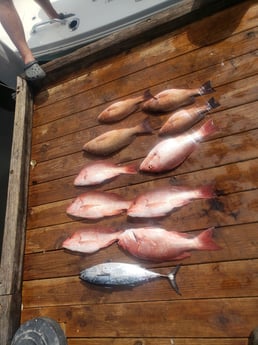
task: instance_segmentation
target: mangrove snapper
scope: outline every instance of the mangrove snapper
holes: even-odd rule
[[[114,193],[105,192],[97,191],[89,191],[78,196],[71,204],[66,210],[67,214],[73,216],[81,218],[96,219],[101,218],[107,216],[111,216],[120,214],[124,211],[128,209],[131,204],[131,201],[126,201],[120,196]]]
[[[210,228],[202,232],[198,235],[192,235],[175,231],[170,231],[157,227],[142,227],[144,228],[129,229],[125,230],[119,237],[118,244],[125,250],[131,254],[141,259],[158,262],[183,259],[191,256],[189,251],[198,250],[217,250],[221,248],[212,240],[213,228]]]
[[[159,131],[159,135],[171,135],[180,133],[192,127],[196,123],[203,119],[206,113],[220,105],[214,98],[208,100],[207,104],[200,106],[193,106],[187,109],[182,109],[178,110],[171,114],[171,115],[163,125]]]
[[[127,211],[127,215],[131,217],[150,218],[157,217],[161,217],[166,215],[176,209],[183,206],[188,204],[192,201],[196,199],[205,199],[214,198],[215,194],[212,185],[206,185],[196,188],[190,188],[182,186],[169,186],[157,188],[146,192],[139,195],[131,204]]]
[[[137,110],[138,110],[140,104],[153,96],[147,91],[141,96],[135,97],[113,103],[100,113],[97,118],[101,122],[106,123],[110,123],[118,121],[123,119]]]
[[[105,161],[96,161],[86,165],[80,172],[74,181],[74,186],[86,186],[100,184],[104,182],[122,174],[136,174],[138,169],[133,165],[129,165],[121,166]]]
[[[126,146],[130,144],[134,139],[137,134],[152,133],[152,129],[149,124],[147,117],[143,122],[138,125],[134,127],[128,128],[117,129],[106,132],[86,143],[83,147],[83,150],[89,153],[97,155],[101,155],[105,156],[117,151]]]
[[[142,110],[148,112],[165,112],[174,110],[178,108],[195,102],[195,97],[211,93],[215,91],[211,85],[210,81],[205,82],[200,88],[190,89],[169,89],[162,91],[143,103]]]
[[[107,263],[99,264],[81,271],[80,278],[90,283],[101,285],[110,286],[133,286],[144,283],[159,278],[168,278],[173,288],[177,294],[180,294],[178,287],[176,283],[176,275],[180,267],[179,265],[175,268],[167,275],[162,274],[154,272],[133,264],[112,262]]]
[[[174,169],[182,163],[196,148],[199,142],[200,142],[207,137],[212,134],[217,130],[212,120],[207,120],[199,129],[187,132],[174,137],[168,138],[163,140],[154,147],[145,158],[140,165],[140,171],[151,172],[157,173],[166,171]]]
[[[88,254],[96,252],[101,249],[110,245],[115,242],[118,238],[122,231],[115,231],[111,229],[95,228],[91,228],[87,229],[77,230],[73,235],[69,237],[63,242],[62,247],[69,250]]]

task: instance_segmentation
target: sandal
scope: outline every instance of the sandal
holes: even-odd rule
[[[42,68],[40,66],[36,60],[35,60],[31,62],[27,64],[26,64],[24,69],[25,75],[26,80],[30,81],[34,81],[39,80],[45,78],[46,74]]]
[[[58,19],[62,20],[73,16],[76,14],[71,13],[67,14],[61,13],[59,13],[59,15]]]

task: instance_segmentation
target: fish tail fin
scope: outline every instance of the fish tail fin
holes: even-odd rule
[[[216,193],[214,189],[214,186],[211,184],[207,185],[205,185],[198,189],[199,193],[199,196],[200,198],[209,199],[216,197]]]
[[[199,245],[198,244],[198,249],[201,250],[217,250],[221,249],[214,241],[212,237],[213,235],[214,227],[210,228],[201,232],[197,237]]]
[[[141,124],[139,125],[139,129],[140,133],[152,133],[153,131],[153,130],[150,125],[148,118],[145,118]]]
[[[149,99],[154,98],[154,97],[150,91],[150,89],[148,89],[144,92],[143,97],[143,101],[145,101]]]
[[[220,106],[220,103],[216,101],[214,97],[213,97],[209,99],[207,103],[208,103],[208,109],[210,110],[216,108]]]
[[[205,138],[214,133],[217,131],[218,131],[218,129],[215,125],[213,121],[213,120],[209,119],[211,120],[206,121],[199,129],[197,132],[200,139],[201,139]]]
[[[176,276],[181,266],[182,265],[177,265],[168,275],[169,280],[173,288],[178,295],[182,295],[181,294],[178,287],[176,280]]]
[[[204,83],[199,89],[199,94],[202,95],[208,94],[214,92],[215,90],[212,86],[210,81],[208,81]]]
[[[132,165],[128,165],[123,168],[125,168],[125,172],[128,174],[137,174],[138,170],[137,172],[137,166],[134,164],[130,164]]]

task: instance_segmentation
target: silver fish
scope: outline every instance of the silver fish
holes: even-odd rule
[[[99,264],[86,269],[80,272],[80,278],[87,282],[99,285],[112,286],[133,286],[144,283],[159,278],[168,278],[172,286],[176,293],[180,295],[179,289],[176,282],[176,275],[181,265],[178,265],[167,275],[162,274],[154,272],[133,264],[113,262],[109,262],[107,263]]]

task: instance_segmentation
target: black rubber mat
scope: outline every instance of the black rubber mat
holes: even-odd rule
[[[65,335],[59,324],[54,320],[47,317],[36,318],[32,319],[21,325],[15,334],[13,339],[11,345],[67,345],[67,343]]]

